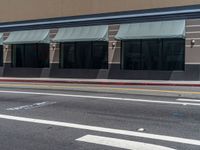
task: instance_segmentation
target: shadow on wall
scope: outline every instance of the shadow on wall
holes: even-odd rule
[[[111,65],[110,64],[109,69],[95,69],[97,70],[89,69],[59,69],[58,67],[44,68],[14,68],[10,67],[10,64],[6,64],[4,67],[0,67],[0,76],[9,77],[41,77],[46,78],[50,77],[53,78],[73,78],[94,79],[123,79],[132,80],[130,79],[137,80],[200,80],[200,65],[186,65],[185,70],[186,71],[140,71],[124,70],[120,70],[120,65],[116,64]]]

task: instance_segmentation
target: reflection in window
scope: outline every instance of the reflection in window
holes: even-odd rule
[[[108,43],[106,42],[75,42],[71,43],[61,43],[60,63],[61,68],[71,68],[90,69],[106,69],[108,66]]]
[[[15,44],[17,45],[12,45],[12,66],[15,67],[23,67],[38,68],[42,68],[49,67],[49,44]]]
[[[185,44],[185,40],[183,39],[152,39],[150,40],[133,40],[123,41],[122,44],[122,64],[121,64],[123,69],[132,70],[184,70],[184,62]]]

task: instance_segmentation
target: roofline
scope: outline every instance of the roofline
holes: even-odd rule
[[[78,26],[87,25],[108,24],[118,23],[139,22],[149,21],[162,20],[168,20],[183,19],[196,18],[200,18],[200,5],[195,5],[193,6],[189,6],[175,7],[167,8],[153,9],[134,11],[119,12],[113,13],[95,14],[91,15],[87,15],[68,17],[51,18],[47,19],[32,20],[26,21],[9,22],[5,23],[0,23],[0,31],[5,31],[26,29],[41,28],[53,28],[69,26]]]

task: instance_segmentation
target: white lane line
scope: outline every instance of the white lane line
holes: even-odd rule
[[[180,98],[175,100],[179,101],[190,102],[200,102],[200,100],[198,99],[184,99]]]
[[[78,141],[89,143],[101,145],[109,146],[113,147],[126,149],[129,150],[176,150],[168,147],[167,147],[151,144],[147,144],[147,143],[131,141],[127,140],[112,138],[100,136],[88,135],[87,135],[75,140]]]
[[[200,103],[191,103],[181,102],[165,101],[154,100],[138,99],[126,98],[110,97],[97,96],[83,95],[76,95],[66,94],[52,93],[48,93],[32,92],[16,91],[0,91],[0,93],[18,94],[37,95],[52,96],[71,97],[80,98],[97,99],[111,100],[122,101],[128,101],[137,102],[154,103],[163,104],[180,105],[185,105],[196,106],[200,106]]]
[[[49,105],[57,103],[55,102],[41,102],[39,103],[35,103],[31,105],[27,105],[16,107],[10,108],[5,109],[11,111],[18,110],[25,110],[37,108]]]
[[[93,126],[78,124],[63,122],[54,121],[37,119],[31,118],[20,117],[16,116],[12,116],[8,115],[0,114],[0,119],[4,119],[17,121],[33,123],[49,125],[65,127],[69,128],[73,128],[85,130],[100,132],[115,134],[131,136],[145,138],[157,140],[159,140],[171,142],[186,144],[192,145],[196,145],[200,146],[200,140],[191,139],[176,137],[169,136],[163,135],[158,135],[154,134],[137,132],[125,130],[116,129],[101,127]]]

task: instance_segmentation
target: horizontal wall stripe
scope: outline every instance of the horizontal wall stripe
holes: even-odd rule
[[[190,45],[191,47],[191,40],[186,40],[186,45]],[[200,40],[195,40],[195,45],[200,45]]]
[[[194,38],[199,39],[200,37],[200,33],[194,34],[195,33],[191,34],[187,34],[186,32],[186,37],[192,39],[196,39]]]
[[[200,19],[189,19],[186,24],[189,25],[198,25],[200,23]]]
[[[108,62],[108,64],[120,64],[120,62]]]
[[[113,30],[109,29],[109,32],[117,32],[119,30],[117,29],[111,29]]]
[[[192,31],[190,32],[186,32],[186,34],[200,34],[200,31]]]
[[[186,45],[187,48],[195,48],[200,47],[200,45],[196,45],[192,46],[190,45]]]
[[[114,49],[112,48],[117,49],[121,49],[121,47],[111,47],[113,46],[109,47],[109,49]]]
[[[118,32],[118,30],[114,31],[109,31],[108,33],[111,35],[116,35]]]
[[[186,40],[194,40],[192,39],[196,40],[200,40],[200,36],[199,38],[197,37],[198,38],[194,37],[186,37]]]
[[[200,31],[200,26],[198,27],[186,27],[186,32],[189,32]]]
[[[199,65],[200,63],[200,62],[193,62],[189,63],[184,63],[187,65]]]
[[[186,25],[186,27],[200,27],[200,24],[196,24],[198,25]]]

